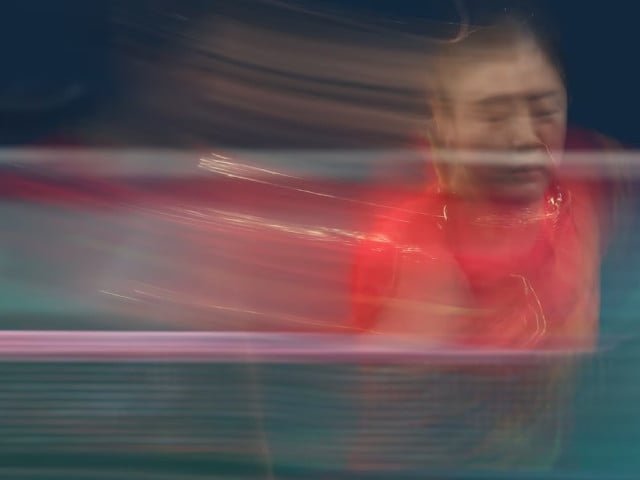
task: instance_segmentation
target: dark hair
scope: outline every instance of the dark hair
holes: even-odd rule
[[[429,95],[443,100],[447,99],[446,90],[441,73],[452,66],[465,65],[469,62],[478,61],[485,55],[492,55],[498,50],[504,49],[523,41],[535,44],[544,54],[556,70],[566,85],[566,81],[562,59],[553,37],[548,29],[533,21],[528,17],[519,13],[509,12],[488,17],[484,17],[482,22],[462,24],[457,34],[449,39],[442,41],[432,54],[430,90]]]

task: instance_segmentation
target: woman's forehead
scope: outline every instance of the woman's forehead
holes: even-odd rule
[[[437,74],[440,78],[440,83],[450,100],[477,103],[482,103],[494,98],[513,98],[542,96],[552,92],[559,96],[564,96],[564,86],[560,73],[542,50],[530,42],[501,48],[481,51],[469,50],[442,60],[439,64]]]

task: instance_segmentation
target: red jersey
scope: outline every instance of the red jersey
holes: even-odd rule
[[[518,218],[479,219],[470,217],[467,226],[458,221],[454,233],[447,212],[465,202],[440,192],[435,182],[422,194],[384,212],[384,218],[376,227],[358,252],[353,278],[354,317],[356,328],[361,331],[406,335],[431,341],[464,346],[516,349],[570,348],[590,348],[596,339],[599,304],[599,270],[602,247],[601,216],[605,190],[592,181],[560,178],[548,191],[541,211],[528,220],[531,237],[524,245],[518,240],[497,252],[492,248],[457,248],[454,235],[473,247],[478,221],[488,222],[484,230],[507,237],[521,227]],[[569,145],[580,150],[602,148],[601,140],[591,135],[573,133],[569,138]]]

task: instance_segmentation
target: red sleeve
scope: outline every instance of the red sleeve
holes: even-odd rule
[[[399,255],[397,246],[381,234],[379,238],[370,238],[364,241],[357,252],[352,272],[352,292],[353,326],[357,331],[367,331],[372,329],[383,305],[384,299],[393,295],[396,284],[396,269]]]
[[[401,260],[401,249],[410,233],[414,212],[423,208],[423,193],[416,198],[406,198],[402,201],[393,201],[392,205],[400,207],[385,209],[382,221],[378,221],[365,240],[358,246],[353,264],[351,282],[352,324],[357,331],[369,331],[375,327],[377,319],[384,305],[385,300],[395,295],[397,286],[398,267]]]

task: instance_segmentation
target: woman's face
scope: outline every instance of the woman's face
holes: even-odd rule
[[[566,92],[559,73],[542,51],[532,41],[523,42],[473,58],[461,64],[451,65],[441,77],[448,104],[434,108],[435,135],[439,146],[445,150],[445,173],[444,180],[453,192],[472,197],[489,197],[517,202],[533,201],[543,195],[550,182],[555,162],[559,160],[564,146],[567,114]]]

